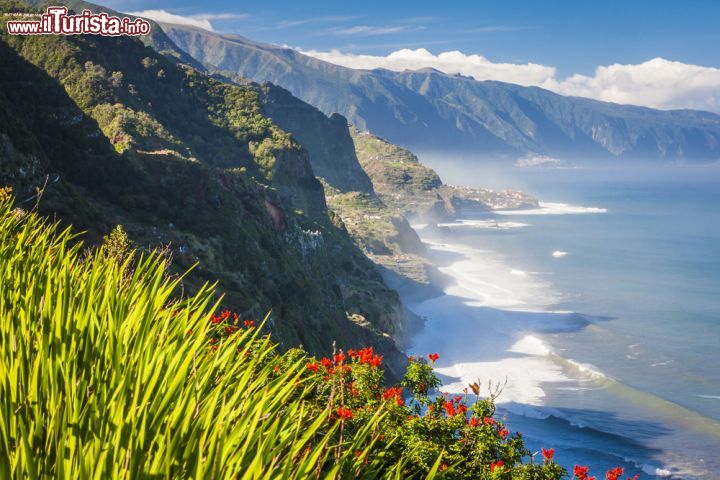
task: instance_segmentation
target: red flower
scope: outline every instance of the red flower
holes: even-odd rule
[[[324,368],[329,369],[332,367],[332,361],[328,358],[324,357],[321,359],[321,363]]]
[[[447,470],[448,466],[446,463],[442,463],[439,468],[442,472],[443,471]]]
[[[456,411],[454,404],[450,401],[446,401],[445,403],[444,401],[444,408],[448,417],[450,417],[455,416],[457,412]]]
[[[341,353],[334,355],[334,361],[336,365],[339,365],[343,363],[346,357],[345,354]]]
[[[498,430],[498,434],[502,437],[503,441],[508,436],[509,432],[507,429],[503,428]]]
[[[464,404],[458,406],[457,409],[460,414],[465,415],[467,412],[467,408]]]
[[[355,358],[353,357],[357,356],[357,351],[356,351],[353,349],[348,349],[347,352],[348,356],[352,358]]]
[[[229,310],[224,310],[220,315],[223,320],[224,320],[230,317],[231,313]]]
[[[376,355],[374,351],[373,347],[368,347],[356,352],[361,364],[368,364],[374,367],[379,367],[382,362],[382,356]]]
[[[211,323],[216,324],[217,324],[221,323],[222,319],[222,318],[213,314],[211,318]]]
[[[255,321],[251,320],[244,320],[244,323],[245,327],[249,328],[254,326],[255,325]]]
[[[313,372],[318,372],[319,367],[317,363],[314,362],[312,363],[307,364],[307,369]]]
[[[499,468],[502,472],[504,469],[504,462],[503,460],[499,460],[490,464],[490,468],[493,473]]]
[[[581,466],[575,465],[574,468],[574,473],[575,477],[579,480],[588,480],[588,467],[586,466]]]
[[[606,479],[609,480],[619,480],[619,479],[624,473],[624,468],[618,467],[616,467],[606,472]]]
[[[552,460],[554,456],[554,449],[549,449],[541,448],[544,459],[546,463]]]
[[[432,353],[427,355],[430,360],[434,363],[435,362],[439,359],[439,354],[435,353]]]
[[[469,422],[469,425],[472,427],[478,427],[480,424],[480,420],[476,417],[472,417]]]
[[[340,407],[341,408],[338,408],[336,412],[339,418],[344,419],[351,419],[353,415],[352,411],[348,409]]]
[[[402,387],[393,387],[385,390],[383,394],[383,399],[387,400],[390,399],[395,399],[397,405],[402,406],[404,405],[404,400],[402,396]]]
[[[487,425],[493,425],[497,422],[495,420],[489,417],[484,417],[483,419],[483,423]]]
[[[358,351],[352,351],[351,357],[358,357],[361,364],[366,364],[370,365],[374,367],[379,367],[382,362],[382,356],[376,355],[372,347],[368,347]],[[347,352],[350,353],[350,351]]]

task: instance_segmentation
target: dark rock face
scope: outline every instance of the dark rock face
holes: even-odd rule
[[[334,187],[342,191],[353,191],[372,192],[372,184],[367,175],[359,165],[348,129],[348,121],[340,114],[333,114],[328,117],[317,109],[293,96],[287,90],[265,82],[262,86],[261,105],[263,113],[282,129],[292,134],[303,146],[308,151],[311,165],[316,176],[321,177]]]

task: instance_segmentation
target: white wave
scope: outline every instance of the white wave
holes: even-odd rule
[[[499,222],[495,220],[485,219],[480,220],[478,219],[458,219],[453,222],[439,223],[438,226],[440,227],[457,228],[462,227],[497,230],[506,230],[531,226],[530,224],[519,222],[510,222],[512,221]]]
[[[583,363],[572,359],[565,358],[553,353],[553,357],[560,363],[564,364],[574,370],[584,375],[593,379],[607,379],[608,377],[596,367],[590,364]]]
[[[622,457],[624,461],[634,465],[644,473],[648,475],[664,478],[670,477],[683,478],[690,475],[690,478],[696,478],[697,475],[704,476],[704,472],[699,471],[691,468],[685,468],[681,465],[674,465],[670,466],[666,465],[662,466],[639,462],[635,459],[626,457]]]
[[[536,356],[524,356],[526,357],[506,358],[496,361],[456,363],[446,367],[436,368],[437,373],[459,380],[443,385],[443,391],[450,393],[462,393],[472,382],[478,382],[483,386],[494,385],[498,384],[503,385],[502,393],[496,401],[499,404],[513,403],[539,406],[546,395],[542,387],[542,383],[570,381],[562,373],[561,369],[550,360]]]
[[[674,360],[669,360],[667,361],[659,362],[651,364],[652,367],[662,366],[674,363]]]
[[[698,394],[697,397],[708,399],[713,399],[720,400],[720,396],[718,395],[714,395]]]
[[[652,475],[660,477],[670,477],[674,474],[669,470],[652,465],[646,464],[641,465],[641,470],[648,475]]]
[[[561,300],[561,296],[553,288],[551,283],[523,270],[507,265],[502,257],[495,252],[458,245],[426,242],[432,251],[460,254],[463,258],[449,265],[440,267],[439,270],[453,278],[456,282],[444,290],[446,294],[464,298],[467,305],[492,307],[518,311],[534,312],[547,311]]]
[[[552,352],[543,341],[537,337],[532,335],[527,335],[513,345],[508,351],[518,353],[522,353],[531,355],[542,356],[548,355]]]
[[[552,252],[552,256],[555,258],[560,258],[564,257],[568,255],[568,252],[564,251],[558,251],[560,250]]]
[[[493,212],[500,215],[556,215],[579,214],[607,213],[607,208],[578,206],[563,203],[543,202],[539,202],[540,208],[523,210],[498,210]]]

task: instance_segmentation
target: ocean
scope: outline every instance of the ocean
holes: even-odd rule
[[[527,211],[470,212],[438,229],[415,227],[441,271],[453,280],[441,296],[408,305],[411,310],[425,318],[425,328],[415,336],[411,350],[413,354],[440,353],[437,372],[442,376],[444,392],[460,392],[473,381],[505,385],[498,400],[499,414],[506,417],[512,431],[521,431],[530,449],[555,448],[557,462],[570,469],[576,464],[587,464],[599,479],[610,466],[624,466],[628,475],[640,473],[643,478],[716,479],[720,470],[720,167],[665,167],[525,170],[515,169],[502,174],[464,173],[457,179],[481,186],[518,188],[541,199],[541,208]],[[433,163],[440,176],[452,176],[453,171]]]

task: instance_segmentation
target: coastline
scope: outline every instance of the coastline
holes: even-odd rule
[[[564,215],[606,213],[606,209],[542,202],[540,209],[492,212],[494,218],[464,218],[438,225],[438,230],[415,224],[416,230],[428,248],[428,255],[440,272],[452,280],[441,287],[442,294],[421,298],[399,291],[406,307],[423,319],[423,328],[410,339],[409,353],[423,355],[431,351],[441,353],[437,369],[443,381],[442,392],[462,393],[467,384],[479,380],[485,389],[489,383],[506,383],[497,407],[514,422],[518,422],[518,429],[529,434],[528,443],[536,449],[554,441],[566,443],[560,436],[581,436],[580,444],[598,441],[596,448],[618,446],[616,453],[607,453],[610,460],[624,462],[628,472],[641,473],[644,478],[708,478],[705,473],[689,468],[680,458],[670,467],[658,460],[664,456],[656,449],[614,433],[613,428],[599,428],[595,412],[549,407],[546,400],[559,394],[581,396],[603,390],[603,395],[637,396],[637,392],[607,376],[594,366],[566,358],[555,352],[543,337],[579,331],[592,325],[592,320],[578,313],[554,309],[563,297],[546,278],[548,272],[528,272],[513,267],[500,252],[473,248],[452,242],[451,229],[479,229],[500,234],[512,234],[528,227],[528,223],[510,221],[514,215]],[[699,421],[705,417],[646,393],[646,402],[659,401],[658,410],[665,410],[673,417],[694,417],[692,430],[703,429]],[[561,259],[572,253],[557,250],[549,253],[554,259]],[[582,458],[586,451],[573,452],[573,446],[568,444],[564,450]],[[618,424],[631,418],[630,413],[626,419],[615,419]],[[716,427],[708,426],[708,434]]]

